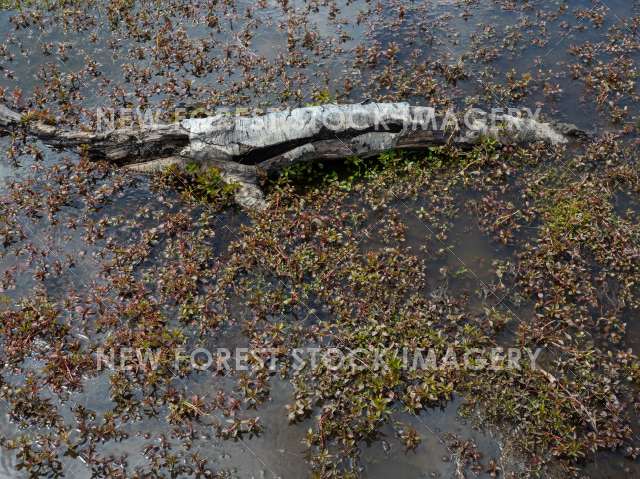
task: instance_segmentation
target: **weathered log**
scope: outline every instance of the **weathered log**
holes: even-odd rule
[[[105,132],[69,131],[37,121],[22,122],[20,114],[0,105],[0,128],[4,130],[21,127],[51,146],[62,148],[84,147],[91,158],[106,160],[141,171],[148,171],[172,164],[192,161],[217,166],[226,180],[240,184],[236,199],[240,205],[251,208],[265,206],[263,195],[258,185],[259,172],[273,172],[297,162],[320,160],[337,160],[354,155],[366,157],[376,155],[390,149],[422,149],[430,146],[448,144],[466,147],[474,146],[484,137],[492,138],[503,144],[522,144],[541,141],[553,145],[567,143],[570,137],[585,134],[572,125],[544,123],[533,119],[499,114],[491,118],[462,119],[448,114],[439,117],[434,109],[400,103],[371,103],[363,104],[315,106],[282,111],[251,117],[236,117],[220,115],[197,119],[188,119],[172,124],[154,124],[139,128],[121,128]]]

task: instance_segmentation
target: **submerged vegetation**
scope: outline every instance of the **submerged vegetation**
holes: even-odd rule
[[[231,202],[237,185],[226,183],[217,169],[195,163],[144,176],[48,149],[17,131],[0,140],[7,153],[0,172],[7,177],[0,204],[0,473],[29,477],[389,477],[388,463],[400,477],[626,477],[640,472],[638,429],[640,402],[640,226],[637,67],[640,18],[636,1],[612,8],[599,1],[568,3],[563,1],[333,2],[49,1],[0,2],[4,37],[0,45],[1,101],[23,113],[23,121],[91,129],[97,120],[94,107],[161,109],[166,119],[175,118],[177,106],[197,116],[224,106],[255,107],[361,101],[407,101],[437,107],[542,105],[542,116],[589,124],[595,134],[579,143],[551,150],[547,146],[506,147],[488,139],[465,151],[447,145],[422,151],[389,151],[377,157],[290,165],[277,176],[263,178],[269,206],[265,211],[242,211]],[[344,350],[431,350],[451,360],[440,368],[404,368],[399,354],[379,361],[363,353],[355,367],[308,361],[294,368],[293,348],[333,348]],[[526,358],[517,369],[458,368],[455,361],[482,348],[542,349],[536,363]],[[228,369],[217,357],[206,371],[189,367],[191,350],[247,347],[265,354],[247,359],[247,371]],[[148,352],[123,369],[114,364],[129,347]],[[279,359],[277,371],[267,367],[271,358]]]

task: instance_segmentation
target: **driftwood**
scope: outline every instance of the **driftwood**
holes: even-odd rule
[[[319,160],[337,160],[354,155],[365,157],[376,155],[390,149],[423,149],[431,146],[447,144],[468,147],[478,143],[483,137],[490,137],[503,144],[523,144],[541,141],[551,145],[563,144],[583,133],[572,125],[544,123],[531,119],[507,115],[497,115],[491,118],[466,119],[436,115],[432,108],[413,106],[403,103],[370,103],[364,104],[312,106],[251,117],[237,117],[221,115],[198,119],[186,119],[176,123],[124,128],[103,132],[70,131],[37,121],[22,121],[23,116],[0,104],[0,129],[4,131],[20,128],[51,146],[59,148],[85,148],[90,158],[106,160],[139,171],[151,171],[173,164],[193,161],[216,166],[226,180],[238,183],[237,202],[247,208],[262,207],[266,204],[257,180],[261,174],[277,171],[296,162]]]

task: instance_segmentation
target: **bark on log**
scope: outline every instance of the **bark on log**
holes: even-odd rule
[[[226,180],[240,183],[236,199],[239,204],[248,208],[265,207],[264,197],[258,185],[259,172],[272,173],[296,162],[319,160],[338,160],[352,155],[373,156],[390,149],[423,149],[430,146],[448,144],[471,148],[485,137],[493,138],[502,144],[523,144],[541,141],[551,145],[566,144],[570,138],[586,135],[573,125],[544,123],[535,120],[507,115],[498,115],[492,118],[478,118],[472,122],[449,116],[439,116],[432,108],[409,105],[405,103],[370,103],[364,104],[311,106],[250,117],[234,117],[220,115],[199,119],[188,119],[172,124],[156,124],[141,128],[122,128],[104,132],[69,131],[36,121],[22,122],[21,115],[0,104],[0,130],[26,128],[27,133],[56,148],[73,148],[86,147],[90,158],[107,160],[140,171],[159,169],[171,164],[193,161],[216,166]]]

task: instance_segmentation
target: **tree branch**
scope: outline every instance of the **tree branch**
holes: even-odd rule
[[[235,117],[220,115],[198,119],[188,119],[172,124],[154,124],[141,128],[129,127],[103,132],[69,131],[37,121],[22,121],[22,116],[0,104],[0,130],[23,128],[29,134],[56,148],[85,148],[90,158],[105,160],[140,171],[150,171],[171,164],[193,161],[219,168],[224,178],[240,184],[236,199],[243,207],[256,208],[265,206],[263,195],[258,185],[258,171],[273,173],[297,162],[321,160],[338,160],[355,155],[365,157],[374,156],[391,149],[417,150],[444,144],[470,148],[487,136],[503,144],[523,144],[541,141],[551,145],[559,145],[586,134],[572,125],[544,123],[537,120],[506,115],[464,121],[449,114],[440,117],[432,108],[413,106],[403,103],[370,103],[364,104],[311,106],[250,117]]]

